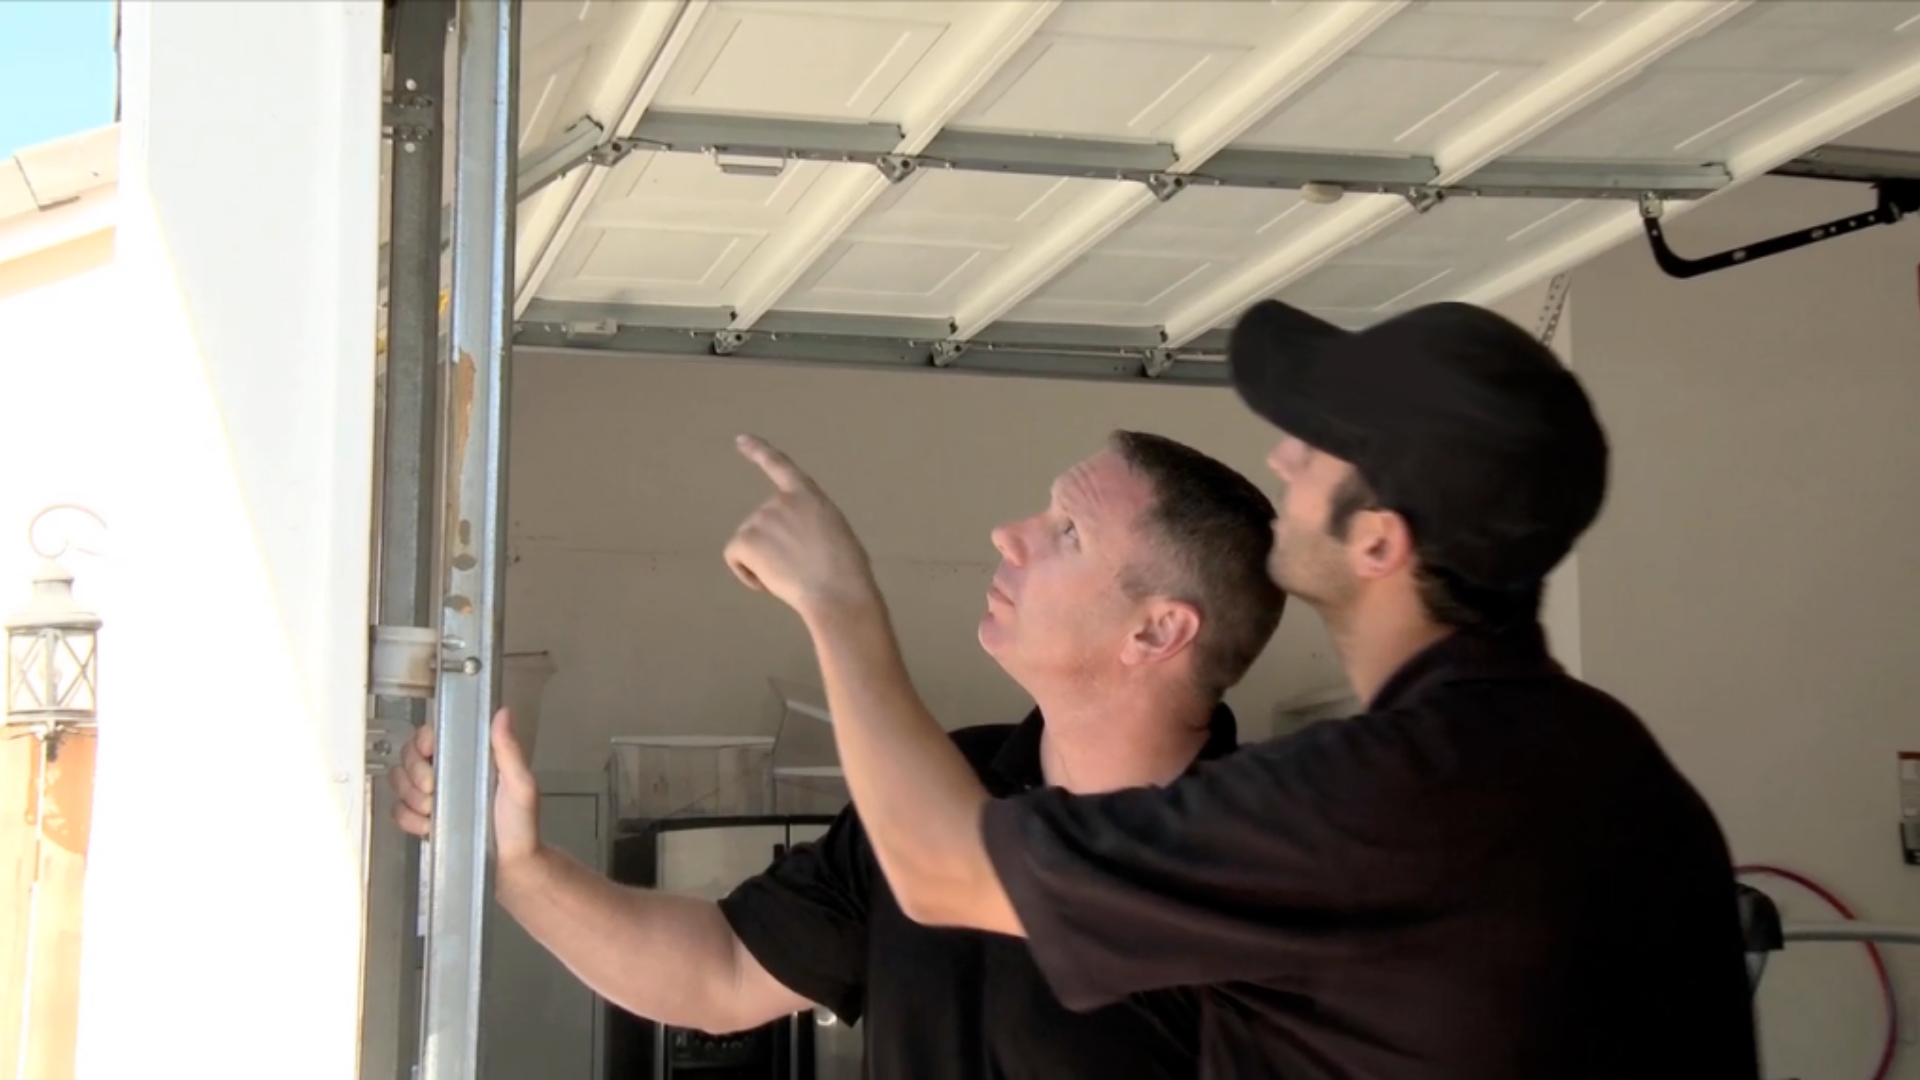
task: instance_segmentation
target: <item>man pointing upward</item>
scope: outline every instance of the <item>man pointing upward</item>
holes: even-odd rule
[[[1287,487],[1275,526],[1272,578],[1325,620],[1364,714],[1245,748],[1166,784],[1083,796],[1051,788],[993,800],[968,772],[911,686],[866,558],[845,520],[815,483],[776,450],[751,437],[739,444],[777,489],[728,544],[726,559],[740,577],[799,612],[815,641],[848,785],[901,907],[917,921],[1021,935],[1061,1002],[1085,1010],[1159,987],[1202,986],[1202,1076],[1300,1080],[1635,1080],[1757,1077],[1757,1055],[1730,856],[1715,819],[1639,719],[1617,701],[1569,676],[1549,655],[1538,616],[1545,578],[1597,516],[1606,488],[1608,445],[1581,385],[1541,343],[1495,314],[1462,304],[1430,304],[1353,334],[1271,300],[1244,315],[1229,346],[1233,381],[1243,401],[1282,432],[1267,464]]]
[[[1184,987],[1137,995],[1095,1010],[1068,1010],[1051,991],[1024,942],[1002,935],[928,927],[912,920],[895,901],[855,807],[842,809],[817,840],[791,846],[724,896],[710,901],[619,884],[538,840],[538,791],[502,710],[492,739],[500,782],[494,805],[494,890],[504,909],[541,945],[614,1007],[661,1024],[719,1034],[749,1031],[816,1004],[860,1030],[863,1074],[875,1080],[1192,1080],[1198,1073],[1201,1032],[1199,994]],[[1280,622],[1285,598],[1266,573],[1274,505],[1251,482],[1216,460],[1167,438],[1136,431],[1117,431],[1052,483],[1043,507],[995,526],[989,537],[999,556],[977,625],[979,647],[1033,704],[1016,723],[965,725],[948,736],[989,793],[1009,795],[1050,785],[1090,793],[1163,782],[1237,745],[1237,722],[1223,698],[1253,664]],[[390,771],[399,825],[424,837],[434,810],[434,731],[428,725],[407,743],[400,768]]]
[[[988,794],[912,687],[866,553],[836,505],[782,452],[753,435],[738,438],[739,451],[763,470],[777,492],[743,523],[725,550],[726,562],[743,583],[777,597],[799,613],[815,643],[844,772],[870,834],[876,856],[905,914],[919,922],[1020,934],[1018,922],[980,853],[976,821]],[[933,785],[921,798],[899,784],[867,784],[885,772],[890,759],[926,764],[919,780]],[[948,920],[933,897],[955,887],[994,906],[994,911],[974,910],[966,920]],[[916,851],[909,837],[935,841]]]

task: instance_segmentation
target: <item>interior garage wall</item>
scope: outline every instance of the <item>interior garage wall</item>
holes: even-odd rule
[[[997,556],[987,537],[991,526],[1042,508],[1053,476],[1099,447],[1111,427],[1136,427],[1188,441],[1239,467],[1273,493],[1259,467],[1269,436],[1228,390],[1076,384],[971,377],[750,366],[693,360],[629,360],[534,354],[516,358],[510,509],[508,648],[552,651],[558,669],[547,688],[537,753],[540,768],[596,768],[602,763],[607,735],[632,732],[746,732],[773,719],[769,675],[818,684],[812,648],[798,620],[774,599],[743,589],[720,560],[721,548],[742,519],[771,492],[762,475],[732,449],[736,432],[758,432],[789,451],[840,503],[870,549],[918,685],[936,716],[949,726],[1017,719],[1027,702],[975,644],[974,633]],[[1280,694],[1338,683],[1323,632],[1303,606],[1284,619],[1281,648],[1262,661],[1233,704],[1256,731]]]
[[[1915,598],[1920,595],[1920,503],[1912,496],[1920,465],[1920,431],[1911,420],[1920,395],[1920,305],[1915,298],[1920,232],[1911,224],[1882,228],[1687,282],[1664,277],[1640,243],[1601,258],[1574,278],[1581,312],[1578,367],[1599,401],[1616,446],[1613,498],[1579,555],[1585,674],[1638,709],[1715,807],[1740,861],[1779,863],[1828,883],[1872,921],[1920,921],[1920,870],[1903,866],[1899,844],[1895,751],[1920,749],[1913,704],[1920,694]],[[1869,967],[1858,945],[1797,945],[1766,970],[1760,1002],[1768,1077],[1868,1078],[1879,1051],[1882,1015]],[[1670,241],[1696,256],[1869,209],[1873,194],[1859,186],[1766,179],[1672,222]],[[1890,950],[1911,1027],[1920,971],[1911,951]],[[1759,880],[1800,919],[1831,917],[1797,891]],[[1906,1045],[1896,1075],[1920,1078],[1920,1051]]]
[[[768,676],[818,683],[811,647],[797,619],[775,601],[740,587],[719,557],[733,529],[769,491],[763,477],[732,450],[732,435],[753,430],[786,448],[838,498],[871,550],[917,682],[934,713],[949,727],[1016,719],[1029,704],[978,647],[974,635],[996,554],[987,537],[992,525],[1040,509],[1052,478],[1121,426],[1162,433],[1209,451],[1276,493],[1262,462],[1272,437],[1230,390],[765,366],[694,360],[641,360],[524,352],[516,357],[512,424],[507,634],[509,650],[549,650],[559,668],[546,689],[536,765],[544,770],[601,769],[607,737],[616,733],[765,731],[776,710]],[[1344,683],[1316,615],[1298,604],[1290,609],[1272,647],[1230,699],[1249,739],[1268,733],[1278,706],[1337,696]],[[1505,305],[1522,324],[1533,326],[1544,290],[1536,288]]]

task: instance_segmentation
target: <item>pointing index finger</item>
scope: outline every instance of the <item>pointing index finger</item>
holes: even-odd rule
[[[751,435],[740,435],[735,442],[742,454],[761,468],[778,490],[790,493],[810,490],[813,486],[811,479],[784,453],[759,437]]]

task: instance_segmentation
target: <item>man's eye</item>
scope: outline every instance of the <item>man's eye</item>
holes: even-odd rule
[[[1067,522],[1062,528],[1061,532],[1064,537],[1071,539],[1077,539],[1077,527],[1071,522]]]

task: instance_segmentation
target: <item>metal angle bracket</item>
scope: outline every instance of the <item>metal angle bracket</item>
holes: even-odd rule
[[[1173,349],[1162,347],[1147,350],[1144,359],[1144,374],[1151,379],[1158,379],[1173,369],[1175,358]]]
[[[618,164],[640,146],[640,141],[630,138],[617,137],[608,140],[598,146],[587,155],[587,160],[597,166],[610,167]]]
[[[911,156],[896,154],[880,155],[873,164],[891,184],[899,184],[912,176],[918,169],[918,161]]]
[[[370,776],[382,775],[389,771],[397,764],[396,745],[394,734],[378,721],[369,723],[366,733],[365,767]]]
[[[968,347],[966,342],[952,340],[944,340],[933,344],[931,357],[933,366],[939,368],[946,368],[950,366],[964,354]]]
[[[724,356],[734,355],[746,342],[748,336],[746,332],[737,330],[721,330],[714,333],[713,338],[713,351],[715,355]]]
[[[1641,197],[1640,206],[1643,226],[1657,266],[1672,278],[1689,279],[1798,249],[1875,226],[1895,224],[1909,214],[1920,212],[1920,181],[1905,179],[1886,179],[1875,184],[1876,206],[1871,210],[1699,258],[1682,257],[1669,246],[1661,223],[1664,201],[1650,193]]]
[[[1563,315],[1571,284],[1571,273],[1563,272],[1550,280],[1547,293],[1536,330],[1536,336],[1541,344],[1551,347]]]
[[[440,118],[436,100],[431,95],[417,92],[404,92],[386,97],[382,111],[382,132],[384,137],[403,144],[416,143],[429,137],[439,128]]]
[[[1446,199],[1447,191],[1438,187],[1423,185],[1411,188],[1402,194],[1418,214],[1425,214]]]
[[[1165,203],[1186,189],[1189,183],[1189,178],[1183,175],[1163,172],[1149,174],[1145,179],[1145,186],[1158,202]]]

